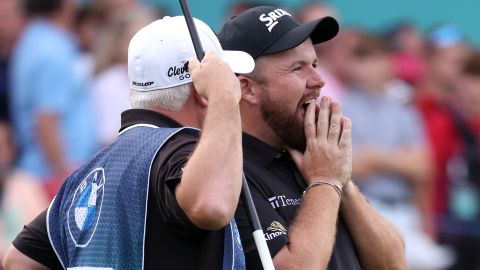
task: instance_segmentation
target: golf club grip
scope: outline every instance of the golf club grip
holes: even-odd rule
[[[258,252],[262,265],[264,270],[275,270],[273,263],[273,261],[266,242],[264,234],[262,230],[257,230],[252,233]]]
[[[179,0],[187,25],[193,44],[196,54],[198,60],[200,61],[203,59],[204,55],[204,51],[201,43],[199,38],[197,30],[194,24],[193,18],[190,12],[190,10],[186,1],[187,0]]]

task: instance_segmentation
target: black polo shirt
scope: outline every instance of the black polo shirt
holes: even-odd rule
[[[243,138],[244,171],[251,191],[254,202],[271,255],[273,256],[288,243],[288,229],[294,220],[297,211],[302,201],[301,196],[307,185],[287,151],[278,151],[254,137],[244,133]],[[351,236],[344,222],[340,216],[337,226],[337,232],[335,245],[328,269],[333,270],[350,270],[361,269]],[[235,216],[240,233],[246,257],[247,270],[263,269],[261,264],[244,208],[241,200]]]
[[[179,132],[168,141],[164,145],[155,158],[150,174],[150,182],[146,226],[145,249],[145,269],[196,269],[209,270],[222,269],[224,230],[210,231],[202,230],[191,223],[179,206],[174,196],[174,189],[181,179],[182,170],[196,145],[198,138],[187,132]],[[60,264],[49,242],[46,225],[46,210],[25,228],[12,243],[16,248],[29,257],[53,269],[62,269]],[[122,112],[122,118],[121,131],[136,124],[148,124],[163,127],[181,127],[175,121],[153,111],[135,109]]]

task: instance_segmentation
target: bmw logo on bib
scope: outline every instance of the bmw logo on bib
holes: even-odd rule
[[[72,202],[68,211],[68,228],[71,237],[77,247],[86,247],[89,243],[93,236],[100,216],[103,201],[105,178],[103,168],[97,168],[89,173],[87,177],[80,183],[75,192]]]

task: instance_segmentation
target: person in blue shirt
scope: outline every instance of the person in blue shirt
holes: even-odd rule
[[[18,146],[18,158],[16,166],[18,170],[29,175],[38,182],[55,181],[59,185],[66,175],[92,156],[97,149],[94,115],[86,80],[82,79],[76,68],[76,62],[79,56],[77,42],[71,31],[76,10],[74,0],[55,1],[23,1],[23,10],[27,17],[28,22],[13,52],[10,73],[10,79],[12,90],[10,99],[11,103],[11,113],[14,133]]]

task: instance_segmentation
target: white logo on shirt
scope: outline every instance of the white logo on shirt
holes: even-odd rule
[[[283,225],[279,222],[277,221],[273,221],[266,231],[268,231],[264,234],[266,241],[271,240],[281,235],[287,235],[287,231]]]
[[[301,204],[301,199],[296,198],[294,199],[285,198],[287,197],[285,195],[282,195],[278,196],[274,196],[270,198],[268,198],[268,200],[273,208],[275,209],[281,207],[292,206],[296,206]]]

